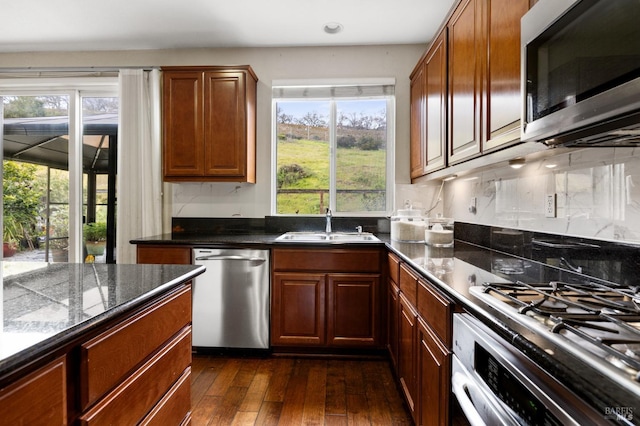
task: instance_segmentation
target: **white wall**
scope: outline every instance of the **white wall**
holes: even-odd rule
[[[173,216],[184,217],[262,217],[270,214],[271,144],[271,80],[294,79],[362,78],[396,78],[396,184],[409,184],[409,75],[425,49],[424,45],[385,46],[277,48],[213,49],[200,49],[139,51],[24,53],[0,54],[0,66],[7,68],[94,67],[156,66],[171,65],[251,65],[259,78],[257,113],[257,184],[220,183],[212,184],[172,184]]]

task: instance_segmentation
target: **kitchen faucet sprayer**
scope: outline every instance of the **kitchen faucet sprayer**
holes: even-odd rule
[[[328,207],[326,210],[326,225],[325,232],[327,233],[331,233],[332,231],[332,227],[331,223],[332,215],[331,211]]]

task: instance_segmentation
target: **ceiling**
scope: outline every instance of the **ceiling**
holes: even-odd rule
[[[3,1],[2,11],[3,19],[0,52],[168,49],[181,48],[232,47],[333,46],[348,45],[400,44],[426,43],[431,40],[455,0],[245,0],[113,0],[105,1],[71,0],[62,1],[40,0]],[[323,32],[324,25],[331,22],[341,23],[343,30],[335,35]]]

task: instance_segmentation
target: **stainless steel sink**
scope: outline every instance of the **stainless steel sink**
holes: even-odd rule
[[[321,232],[288,232],[277,237],[275,241],[277,242],[326,243],[347,243],[370,242],[379,242],[380,240],[373,234],[366,232],[333,232],[329,233]]]

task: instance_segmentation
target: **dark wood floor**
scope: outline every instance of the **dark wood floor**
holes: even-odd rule
[[[413,424],[396,387],[387,360],[358,360],[279,357],[257,358],[225,357],[194,354],[192,370],[192,422],[193,426],[208,425],[407,425]]]

